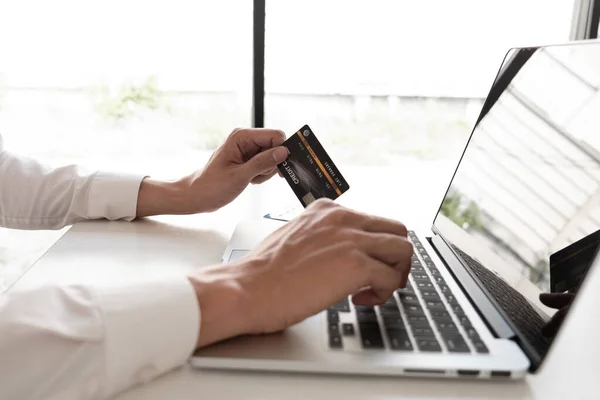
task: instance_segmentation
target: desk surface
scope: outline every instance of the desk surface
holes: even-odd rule
[[[479,398],[525,399],[600,398],[600,344],[598,339],[600,292],[592,289],[600,286],[600,269],[588,281],[589,289],[583,291],[575,308],[540,372],[516,383],[460,381],[455,380],[326,376],[321,375],[207,371],[194,370],[185,366],[141,387],[135,388],[118,397],[123,400],[176,398],[181,399],[215,398],[232,399],[252,398],[269,399],[404,399],[409,398],[430,399]],[[257,218],[267,211],[272,211],[278,197],[272,190],[276,184],[262,188],[252,188],[233,204],[213,214],[181,217],[160,217],[133,222],[86,222],[75,225],[14,287],[22,287],[42,281],[81,282],[110,282],[170,274],[177,274],[219,262],[223,251],[237,221],[251,217]],[[400,194],[395,197],[362,198],[347,196],[346,205],[381,214],[386,207],[381,202],[387,202],[388,216],[399,218],[412,227],[418,220],[430,222],[444,188],[437,185],[437,192],[406,198]],[[372,193],[365,179],[363,193]]]

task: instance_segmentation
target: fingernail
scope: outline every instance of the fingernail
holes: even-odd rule
[[[284,147],[278,147],[273,151],[273,155],[274,161],[278,164],[286,160],[289,154],[288,148]]]

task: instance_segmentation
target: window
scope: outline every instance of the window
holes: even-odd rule
[[[214,2],[192,2],[184,0],[162,0],[149,2],[141,0],[86,2],[72,0],[42,1],[8,2],[0,7],[0,94],[0,127],[8,148],[54,164],[73,162],[115,170],[172,175],[196,166],[234,127],[251,125],[252,4],[243,0],[229,0]],[[161,158],[160,170],[156,171],[156,157]]]
[[[7,148],[53,165],[77,163],[94,168],[143,173],[166,178],[177,177],[201,166],[232,128],[252,124],[253,4],[247,0],[196,1],[182,0],[106,0],[101,2],[24,0],[0,4],[0,128]],[[280,128],[289,134],[306,123],[311,125],[338,165],[352,167],[395,168],[407,162],[442,163],[450,174],[505,53],[512,46],[567,41],[576,0],[511,0],[488,2],[473,0],[433,0],[426,2],[399,0],[336,0],[266,1],[265,56],[265,126]],[[30,264],[63,232],[18,232],[0,229],[0,276],[13,276]]]
[[[394,165],[410,159],[429,160],[449,160],[451,170],[463,147],[503,58],[510,47],[568,41],[574,2],[570,0],[550,2],[543,0],[480,1],[476,0],[433,0],[425,2],[389,0],[343,0],[284,2],[271,0],[266,2],[265,124],[293,131],[307,122],[340,162],[351,165]]]
[[[175,0],[105,0],[96,2],[71,0],[2,2],[0,9],[0,125],[6,148],[53,165],[76,163],[93,168],[142,173],[168,178],[178,177],[203,165],[212,151],[234,127],[251,125],[252,45],[252,2],[243,0],[197,1]],[[64,232],[20,232],[0,228],[0,292]]]

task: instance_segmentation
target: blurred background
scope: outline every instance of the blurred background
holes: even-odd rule
[[[88,168],[147,174],[164,178],[176,178],[200,167],[233,128],[253,126],[253,1],[247,0],[196,1],[178,0],[31,1],[0,1],[0,128],[7,150],[37,159],[52,166],[76,163]],[[341,169],[389,171],[412,166],[429,166],[435,170],[452,172],[504,56],[511,47],[567,42],[581,23],[578,14],[585,0],[433,0],[425,1],[394,0],[269,0],[265,1],[264,126],[285,130],[288,135],[308,123]],[[37,259],[66,230],[28,232],[0,229],[0,274],[6,281]]]

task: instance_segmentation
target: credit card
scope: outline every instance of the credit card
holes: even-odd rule
[[[349,189],[349,185],[331,159],[309,126],[305,125],[292,136],[285,141],[283,145],[289,150],[290,154],[287,160],[277,166],[278,168],[304,207],[306,207],[316,200],[325,197],[335,200]]]
[[[550,257],[550,288],[551,292],[563,292],[567,291],[576,292],[588,271],[596,256],[600,247],[600,230],[592,233],[564,248],[554,253]]]

